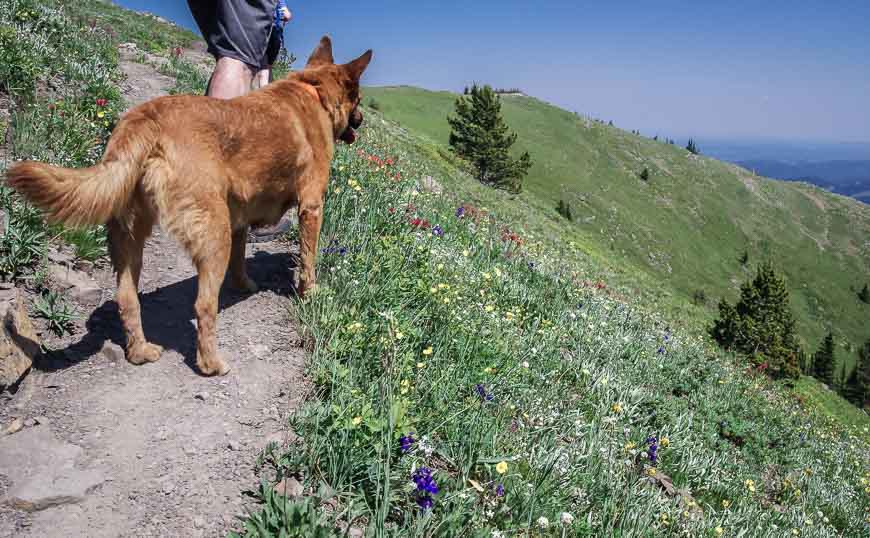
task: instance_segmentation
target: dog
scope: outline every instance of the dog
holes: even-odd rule
[[[190,254],[198,274],[198,295],[194,304],[197,323],[197,367],[205,375],[225,375],[230,369],[216,348],[216,323],[219,291],[227,273],[234,287],[253,294],[258,288],[245,271],[245,246],[248,228],[275,224],[291,206],[298,208],[301,266],[296,291],[302,297],[315,287],[315,261],[332,158],[337,140],[352,144],[362,123],[360,79],[372,59],[371,49],[350,63],[338,65],[334,62],[331,40],[324,36],[303,69],[248,95],[230,100],[188,95],[161,97],[135,107],[123,116],[112,134],[101,162],[87,169],[68,169],[31,161],[18,162],[6,172],[8,184],[45,213],[48,220],[74,226],[106,224],[113,266],[117,277],[117,302],[126,337],[126,358],[135,365],[158,361],[163,348],[147,341],[142,328],[138,290],[144,244],[157,222]]]

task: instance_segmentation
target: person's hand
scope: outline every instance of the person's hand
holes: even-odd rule
[[[281,20],[286,23],[290,21],[292,18],[292,12],[286,7],[284,7],[279,10]]]

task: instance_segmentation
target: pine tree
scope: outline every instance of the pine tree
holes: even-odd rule
[[[748,263],[749,259],[749,255],[748,250],[745,250],[739,259],[740,263],[745,266]]]
[[[870,403],[870,339],[858,350],[858,356],[855,368],[849,380],[846,385],[846,397],[854,404],[860,408],[869,403]]]
[[[764,264],[758,268],[755,278],[744,283],[741,289],[741,297],[735,306],[723,299],[719,304],[719,317],[710,329],[710,334],[723,348],[733,350],[751,356],[760,355],[760,359],[767,362],[773,376],[795,378],[800,375],[799,354],[800,350],[795,333],[795,321],[789,305],[788,291],[784,280],[777,274],[772,265]]]
[[[814,356],[814,376],[820,381],[828,385],[829,387],[834,388],[835,376],[835,348],[833,334],[829,333],[823,341]]]
[[[557,212],[562,216],[568,220],[573,222],[573,216],[571,208],[570,203],[560,199],[557,208]]]
[[[697,155],[701,152],[698,149],[696,144],[693,139],[689,139],[688,143],[686,147],[686,150],[695,155]]]
[[[859,299],[866,304],[870,304],[870,288],[866,283],[858,295]]]
[[[514,192],[521,192],[522,180],[531,166],[531,159],[528,153],[524,153],[517,159],[510,158],[509,148],[516,142],[517,135],[511,132],[501,116],[501,101],[490,86],[479,87],[475,85],[469,90],[469,95],[458,98],[455,104],[455,116],[448,116],[448,122],[452,129],[449,140],[449,144],[455,153],[471,164],[479,181]]]

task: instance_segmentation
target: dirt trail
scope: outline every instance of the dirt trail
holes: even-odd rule
[[[73,336],[53,340],[44,333],[48,347],[54,350],[41,361],[12,398],[0,402],[0,428],[16,418],[26,421],[23,431],[0,437],[0,496],[36,499],[47,508],[34,511],[0,507],[0,537],[223,536],[234,524],[245,503],[240,492],[257,484],[253,467],[256,456],[271,441],[286,442],[291,438],[287,418],[302,397],[303,353],[289,315],[292,270],[288,244],[264,243],[248,246],[249,274],[263,290],[253,295],[241,295],[226,288],[222,291],[218,333],[220,348],[233,369],[226,378],[202,378],[195,370],[195,326],[193,311],[196,283],[193,266],[174,241],[157,229],[147,244],[140,289],[146,337],[167,349],[159,362],[136,368],[122,358],[123,335],[114,301],[114,278],[109,267],[89,271],[103,293],[101,300],[79,305],[80,319]],[[171,86],[172,80],[126,58],[122,65],[129,78],[123,88],[133,104],[162,94]]]

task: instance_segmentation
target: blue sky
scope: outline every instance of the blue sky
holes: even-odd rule
[[[619,127],[675,137],[841,141],[870,141],[870,2],[863,0],[720,1],[592,2],[551,0],[536,2],[477,0],[433,2],[384,1],[369,3],[343,0],[288,3],[296,16],[286,30],[288,49],[304,60],[322,34],[332,35],[338,60],[347,60],[372,47],[376,57],[364,82],[373,85],[409,84],[432,89],[458,90],[474,81],[505,87],[520,87],[528,93],[568,109],[613,121]],[[195,29],[183,0],[119,0],[120,5],[150,11]]]

